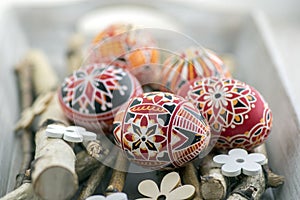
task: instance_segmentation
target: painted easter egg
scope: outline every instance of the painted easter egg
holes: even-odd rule
[[[257,90],[243,82],[234,79],[226,78],[220,78],[213,77],[209,78],[205,78],[191,82],[187,97],[202,113],[209,123],[211,129],[212,135],[220,135],[215,146],[218,148],[226,149],[239,148],[250,150],[264,142],[268,136],[270,132],[272,124],[272,113],[268,105],[261,95]],[[183,91],[179,91],[180,94]]]
[[[155,78],[159,76],[159,70],[157,70],[157,64],[159,61],[159,52],[156,47],[156,43],[153,37],[144,29],[137,29],[134,25],[130,24],[113,24],[99,33],[93,40],[93,44],[95,48],[92,52],[90,58],[93,63],[101,62],[112,63],[117,66],[121,67],[126,68],[139,80],[141,84],[147,84],[152,82],[156,82]]]
[[[201,114],[190,102],[179,96],[170,93],[158,92],[152,92],[139,95],[133,98],[125,105],[120,109],[115,118],[114,125],[114,135],[116,142],[121,148],[129,160],[139,165],[153,169],[179,167],[190,161],[196,157],[207,148],[210,138],[210,129],[208,124]]]
[[[142,93],[141,86],[134,76],[124,69],[112,65],[100,64],[93,64],[85,67],[81,68],[65,79],[58,91],[60,105],[67,117],[77,125],[83,126],[88,129],[93,130],[97,132],[101,132],[101,130],[106,133],[112,131],[112,125],[114,116],[122,104],[123,104],[129,99],[134,96]]]
[[[162,72],[162,78],[161,82],[162,84],[163,90],[172,91],[173,93],[177,93],[181,86],[187,82],[198,78],[211,77],[213,76],[218,77],[231,77],[228,69],[225,65],[223,61],[213,52],[211,50],[192,47],[187,49],[179,55],[173,55],[166,59],[163,65]]]

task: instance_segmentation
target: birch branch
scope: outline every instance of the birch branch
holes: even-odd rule
[[[194,186],[195,188],[195,194],[193,200],[201,200],[203,199],[202,196],[200,189],[201,186],[200,185],[196,170],[192,162],[189,162],[183,167],[182,174],[184,184],[189,184]]]
[[[200,190],[204,199],[222,199],[226,196],[227,186],[225,179],[226,178],[222,175],[221,168],[216,165],[213,160],[214,153],[210,153],[205,157],[204,158],[201,165],[200,164],[201,181]]]
[[[40,198],[35,195],[33,191],[33,188],[31,183],[25,183],[13,191],[5,195],[4,197],[0,198],[0,200],[40,200]]]
[[[44,199],[69,199],[74,195],[78,187],[78,179],[75,170],[75,155],[72,148],[66,142],[61,139],[57,139],[47,138],[45,132],[47,125],[52,124],[58,124],[67,125],[68,121],[64,116],[61,109],[60,109],[57,95],[54,95],[45,112],[41,115],[40,122],[40,127],[36,134],[35,140],[36,144],[35,160],[33,165],[31,174],[32,176],[32,182],[35,193]]]
[[[93,171],[98,167],[99,167],[101,163],[93,157],[89,155],[86,151],[80,151],[76,156],[76,158],[75,169],[78,176],[79,181],[81,181],[85,179],[90,176]]]
[[[117,152],[117,149],[112,149],[108,155],[103,159],[102,160],[102,164],[96,169],[94,171],[89,178],[79,197],[79,200],[83,200],[94,193],[98,185],[100,185],[101,181],[102,181],[106,171],[110,165],[114,162],[116,157],[115,156]],[[99,159],[97,162],[100,163]]]
[[[37,50],[30,50],[26,57],[28,61],[32,68],[33,78],[33,85],[35,94],[38,95],[48,92],[57,88],[58,84],[58,79],[52,67],[50,66],[46,57],[41,51]]]
[[[22,110],[26,109],[26,108],[30,107],[33,101],[33,98],[32,93],[33,95],[32,85],[31,78],[32,80],[30,66],[27,65],[27,63],[23,61],[18,64],[15,69],[16,74],[18,78],[18,85],[20,93],[21,105]],[[29,169],[32,160],[33,144],[33,139],[31,130],[23,129],[21,131],[21,141],[23,157],[22,156],[22,161],[19,172],[16,178],[15,189],[19,187],[20,187],[23,182],[25,175],[26,170]]]
[[[266,173],[267,179],[267,187],[270,187],[275,188],[280,186],[284,183],[285,179],[284,176],[278,175],[271,171],[268,164],[265,164],[263,167]],[[263,144],[254,149],[254,152],[258,153],[262,153],[263,154],[268,158],[267,152],[265,144]]]
[[[240,180],[240,184],[238,184],[234,190],[231,193],[227,200],[259,200],[265,191],[266,187],[265,188],[266,182],[265,177],[263,172],[262,172],[255,176],[242,176],[244,177]]]
[[[128,167],[128,162],[126,158],[120,152],[117,154],[117,158],[115,164],[115,168],[113,171],[111,179],[109,184],[106,190],[106,194],[107,196],[112,193],[118,192],[122,192],[125,182],[127,173],[126,171]],[[121,170],[123,171],[120,171]]]

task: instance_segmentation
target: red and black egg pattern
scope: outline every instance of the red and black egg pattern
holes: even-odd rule
[[[130,160],[135,163],[148,168],[155,169],[171,167],[179,167],[190,161],[199,155],[202,151],[206,149],[210,139],[210,129],[208,124],[201,114],[191,103],[180,97],[170,93],[158,92],[149,92],[133,98],[125,105],[120,109],[115,118],[114,125],[114,134],[116,142],[121,148],[128,158]]]
[[[268,136],[270,132],[272,124],[272,114],[268,105],[259,92],[251,86],[237,80],[228,78],[213,78],[204,78],[200,80],[192,81],[189,86],[190,88],[187,93],[187,97],[202,113],[207,120],[211,127],[212,135],[221,135],[217,139],[216,147],[225,149],[242,148],[250,150],[264,142]]]
[[[112,125],[114,116],[120,107],[124,103],[134,96],[142,93],[141,86],[134,76],[133,76],[127,71],[112,65],[100,64],[91,64],[76,71],[70,76],[65,79],[58,91],[59,101],[62,108],[67,117],[76,124],[87,128],[97,132],[101,130],[105,132],[112,130]]]

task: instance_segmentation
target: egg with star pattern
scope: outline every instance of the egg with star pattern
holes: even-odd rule
[[[170,93],[160,92],[149,92],[134,97],[120,109],[115,118],[114,125],[114,136],[117,144],[123,151],[129,160],[144,167],[154,169],[170,168],[179,167],[192,160],[204,151],[208,146],[210,139],[210,129],[208,124],[201,114],[190,102],[179,96]]]
[[[126,70],[113,65],[109,65],[102,63],[97,64],[91,64],[81,68],[76,71],[64,80],[58,91],[59,102],[64,113],[74,124],[84,127],[97,133],[111,133],[114,116],[120,107],[132,97],[143,92],[138,80]]]

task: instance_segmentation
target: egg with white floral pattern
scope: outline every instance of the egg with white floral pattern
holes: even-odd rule
[[[210,129],[208,124],[201,114],[190,102],[179,96],[170,93],[158,92],[151,92],[139,95],[133,98],[119,110],[115,118],[114,125],[114,135],[116,142],[126,155],[129,160],[137,164],[152,169],[169,168],[179,167],[195,158],[207,148],[210,140]]]
[[[220,78],[213,77],[209,78],[205,78],[193,81],[182,87],[178,94],[184,96],[192,102],[202,113],[210,125],[213,139],[218,140],[215,147],[223,149],[242,148],[250,150],[263,143],[267,138],[270,132],[272,124],[272,113],[267,103],[259,92],[255,89],[247,84],[235,79],[227,78]]]
[[[82,126],[90,130],[97,132],[101,132],[108,133],[112,131],[112,127],[114,116],[120,107],[132,97],[142,93],[141,87],[137,79],[126,70],[115,66],[101,63],[103,64],[92,64],[81,68],[76,71],[70,76],[65,79],[58,91],[59,101],[65,115],[73,122],[77,125]]]

